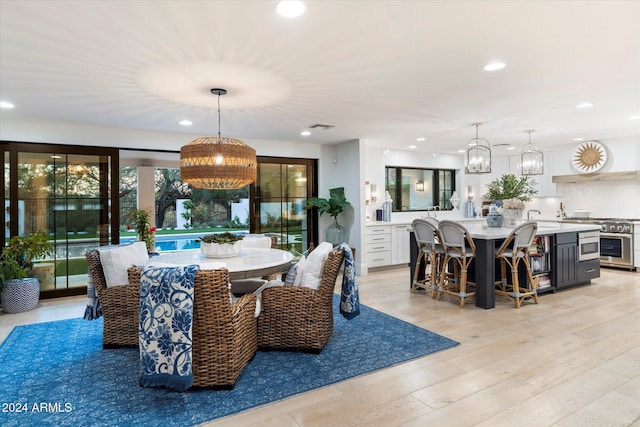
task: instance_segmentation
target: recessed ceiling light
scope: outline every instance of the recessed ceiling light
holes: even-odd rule
[[[456,152],[460,153],[464,153],[467,151],[463,149],[461,149]]]
[[[276,6],[276,10],[279,15],[283,17],[290,18],[299,16],[304,13],[305,9],[305,5],[302,1],[290,0],[284,0],[278,2]]]
[[[0,108],[9,109],[16,107],[12,103],[4,101],[0,101]]]
[[[417,146],[415,145],[409,145],[408,148],[413,149],[417,148]]]
[[[299,134],[302,136],[310,136],[311,134],[311,132],[307,130],[303,131]]]
[[[494,71],[502,69],[506,66],[506,63],[505,63],[501,61],[495,61],[486,65],[484,68],[485,71]]]
[[[633,115],[629,117],[629,120],[638,120],[640,119],[640,115]]]
[[[180,125],[185,126],[191,126],[193,124],[192,121],[188,120],[181,120],[179,123]]]
[[[506,149],[508,150],[514,150],[517,148],[515,147],[511,146]]]
[[[415,141],[424,141],[427,139],[423,137],[419,137],[415,139],[417,140]]]
[[[588,102],[583,102],[576,105],[576,108],[589,108],[593,106],[593,104]]]
[[[580,142],[578,141],[582,141],[585,139],[581,137],[576,137],[578,138],[573,138],[573,141]]]

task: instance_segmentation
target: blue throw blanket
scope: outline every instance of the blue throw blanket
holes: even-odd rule
[[[84,316],[84,320],[93,320],[97,319],[102,316],[102,311],[97,294],[91,271],[89,269],[87,276],[87,305]]]
[[[347,319],[352,319],[360,314],[358,289],[356,279],[355,263],[351,249],[346,243],[342,243],[336,247],[344,252],[344,266],[340,306],[340,313]]]
[[[140,377],[140,385],[151,387],[165,387],[177,390],[186,390],[193,384],[192,361],[192,324],[194,301],[194,283],[196,272],[200,268],[196,265],[176,267],[148,267],[143,270],[140,280],[140,320],[139,339],[141,372]]]

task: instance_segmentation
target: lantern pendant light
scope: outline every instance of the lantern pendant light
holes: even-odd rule
[[[180,155],[180,169],[181,179],[196,188],[207,189],[239,189],[254,182],[257,177],[257,166],[256,151],[238,139],[221,137],[220,130],[220,97],[228,92],[224,89],[213,88],[210,93],[218,96],[218,136],[197,138],[181,148]]]
[[[472,125],[476,126],[476,137],[470,140],[467,147],[465,161],[465,174],[482,174],[491,172],[491,146],[486,139],[478,137],[478,126],[482,123],[475,123]]]
[[[531,142],[531,134],[534,130],[528,130],[529,136],[529,142],[525,145],[521,151],[521,175],[543,175],[543,169],[544,157],[541,149]]]

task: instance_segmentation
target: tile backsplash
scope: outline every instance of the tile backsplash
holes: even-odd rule
[[[557,197],[547,198],[537,198],[527,204],[527,209],[540,209],[544,218],[554,217],[561,201],[564,205],[567,214],[580,209],[590,211],[592,217],[631,218],[640,219],[640,180],[625,180],[621,181],[597,181],[581,183],[564,183],[555,185]]]

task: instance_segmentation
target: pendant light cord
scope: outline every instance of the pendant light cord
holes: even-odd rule
[[[221,138],[221,121],[220,104],[220,98],[221,94],[219,92],[218,95],[218,135],[219,141]]]

